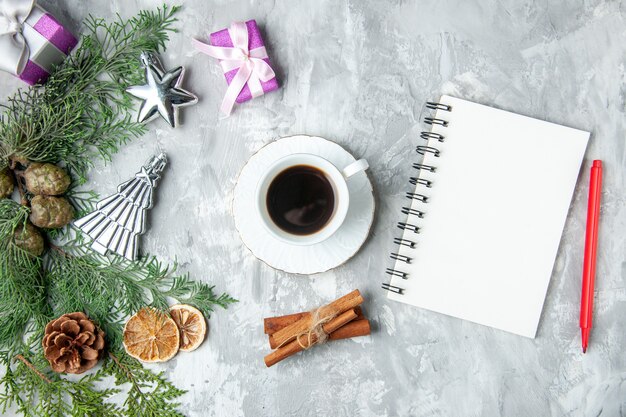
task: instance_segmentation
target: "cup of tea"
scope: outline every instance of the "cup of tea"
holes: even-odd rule
[[[339,168],[327,160],[317,155],[301,153],[283,157],[270,166],[260,178],[256,191],[257,208],[264,226],[271,235],[286,243],[298,245],[311,245],[322,242],[334,234],[345,220],[350,202],[348,186],[347,182],[354,174],[366,170],[369,166],[365,159],[358,160],[345,167]]]

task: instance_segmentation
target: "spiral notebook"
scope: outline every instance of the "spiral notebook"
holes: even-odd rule
[[[391,299],[528,337],[534,338],[574,189],[590,134],[585,132],[444,95],[438,103],[426,103],[432,114],[424,120],[431,128],[420,135],[425,142],[416,148],[423,161],[414,164],[410,183],[415,186],[406,196],[393,253],[394,266],[386,270],[391,280],[383,285]]]

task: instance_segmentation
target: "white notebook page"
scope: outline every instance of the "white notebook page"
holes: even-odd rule
[[[425,213],[424,217],[409,216],[407,222],[420,227],[420,234],[396,229],[403,237],[416,243],[415,250],[400,245],[393,250],[412,259],[411,264],[396,261],[395,270],[407,272],[407,279],[392,277],[391,284],[404,289],[402,296],[391,292],[388,298],[532,338],[536,332],[565,221],[589,137],[589,133],[481,105],[449,96],[442,96],[440,102],[452,106],[451,112],[437,110],[435,117],[448,121],[448,127],[433,126],[431,130],[446,136],[443,143],[431,139],[427,145],[440,149],[439,158],[427,152],[422,163],[436,167],[436,172],[416,171],[410,174],[432,181],[432,188],[417,184],[415,192],[428,196],[428,203],[405,199],[405,204]]]

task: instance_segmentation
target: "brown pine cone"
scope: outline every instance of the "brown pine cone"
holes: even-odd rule
[[[50,229],[59,228],[65,226],[73,219],[74,211],[68,200],[63,197],[46,196],[38,195],[31,199],[31,213],[29,219],[37,227]]]
[[[8,168],[0,170],[0,198],[5,198],[10,197],[13,192],[15,185],[13,177],[10,172]]]
[[[39,195],[59,195],[65,193],[70,185],[71,179],[65,170],[51,163],[42,163],[32,162],[24,172],[24,178],[26,187],[32,194]]]
[[[40,256],[44,250],[44,240],[41,234],[37,228],[31,224],[27,222],[25,229],[22,225],[17,227],[14,232],[14,241],[15,245],[35,256]]]
[[[65,314],[56,319],[49,322],[45,328],[45,334],[42,342],[45,356],[54,372],[79,374],[94,367],[102,356],[105,344],[104,338],[105,333],[98,327],[82,312]]]

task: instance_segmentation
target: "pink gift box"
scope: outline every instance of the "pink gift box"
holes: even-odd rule
[[[60,64],[77,44],[78,40],[71,32],[64,27],[50,14],[37,5],[35,5],[30,14],[24,23],[22,32],[25,40],[29,48],[29,57],[23,72],[17,77],[31,85],[45,82],[56,65]]]
[[[250,20],[245,23],[248,31],[248,44],[249,50],[265,46],[264,42],[255,20]],[[228,29],[224,29],[219,31],[215,32],[210,35],[210,42],[212,46],[227,47],[233,47],[233,45]],[[237,97],[236,102],[240,104],[253,98],[247,82]],[[275,77],[266,82],[261,81],[261,85],[265,94],[266,93],[278,89],[278,84]],[[237,68],[224,73],[227,82],[229,86],[238,70]],[[271,65],[268,57],[263,60]]]

